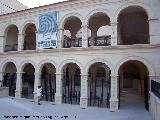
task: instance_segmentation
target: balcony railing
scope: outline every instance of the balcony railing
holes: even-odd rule
[[[88,46],[110,46],[111,44],[111,35],[107,35],[109,36],[104,36],[92,37],[88,38]]]
[[[72,39],[66,36],[64,36],[63,47],[64,48],[77,47],[82,47],[82,38],[80,38]]]
[[[12,51],[17,51],[18,47],[18,44],[13,44],[15,45],[5,45],[5,51],[4,49],[5,52]]]

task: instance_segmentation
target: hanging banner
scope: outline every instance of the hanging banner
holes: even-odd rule
[[[56,11],[54,12],[50,12],[42,14],[39,15],[38,22],[38,27],[39,25],[38,31],[37,38],[38,36],[37,43],[37,48],[40,49],[52,48],[56,48],[57,46],[57,32],[58,24],[57,26],[58,20],[58,12]]]

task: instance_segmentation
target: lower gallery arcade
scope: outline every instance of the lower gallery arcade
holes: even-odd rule
[[[143,107],[147,110],[149,110],[149,99],[150,83],[149,70],[147,66],[142,61],[136,60],[127,60],[120,64],[117,68],[117,76],[114,72],[112,66],[102,61],[98,61],[92,62],[88,65],[83,68],[80,63],[71,61],[60,65],[61,67],[59,69],[55,63],[49,61],[44,63],[42,63],[37,66],[30,62],[23,64],[21,68],[17,69],[17,65],[13,61],[5,63],[2,68],[2,75],[1,73],[3,79],[2,83],[2,87],[6,87],[8,91],[7,94],[18,99],[20,98],[33,99],[37,101],[36,93],[35,92],[38,85],[42,85],[43,93],[42,100],[45,101],[54,102],[57,104],[68,104],[79,105],[83,108],[86,108],[87,106],[113,109],[115,110],[119,108],[123,109],[127,105],[133,105],[137,102],[143,104]]]

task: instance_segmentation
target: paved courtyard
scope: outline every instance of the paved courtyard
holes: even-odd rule
[[[132,103],[132,105],[123,106],[122,109],[115,112],[111,112],[109,109],[101,108],[88,107],[87,109],[81,109],[79,106],[75,105],[69,105],[65,104],[59,105],[54,105],[53,103],[49,102],[42,102],[42,105],[38,105],[31,100],[24,99],[18,100],[13,99],[15,98],[7,97],[1,97],[0,100],[0,120],[66,120],[115,120],[151,120],[151,116],[150,115],[144,108],[142,104],[143,103],[138,102]]]

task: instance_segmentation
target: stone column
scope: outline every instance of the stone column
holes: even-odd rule
[[[87,48],[88,46],[88,27],[89,26],[86,25],[82,26],[82,46],[83,48]]]
[[[34,101],[37,102],[38,102],[37,91],[37,89],[40,84],[40,74],[37,72],[35,72],[34,75],[35,75],[34,86]]]
[[[117,34],[117,22],[112,22],[111,25],[112,32],[111,37],[111,46],[115,46],[118,45]]]
[[[110,109],[111,111],[115,111],[118,110],[118,103],[119,105],[118,98],[118,76],[111,76],[111,91],[110,95],[111,93],[110,100]]]
[[[157,30],[159,29],[157,28],[159,23],[159,20],[155,18],[150,18],[152,19],[149,19],[148,23],[149,21],[149,37],[150,41],[149,39],[151,45],[152,44],[159,44],[160,43],[159,40],[160,35]]]
[[[63,48],[63,44],[64,36],[64,29],[58,29],[57,38],[57,48]]]
[[[0,72],[0,87],[2,87],[3,83],[3,72]]]
[[[39,37],[38,38],[39,34],[38,31],[35,31],[36,34],[36,46],[35,50],[38,50],[38,42],[37,41],[39,40],[37,40]]]
[[[88,104],[88,88],[87,90],[88,84],[88,74],[81,74],[81,92],[80,103],[80,107],[83,108],[87,108]]]
[[[24,40],[23,39],[24,35],[22,34],[18,34],[18,51],[22,51],[23,49]]]
[[[3,52],[5,47],[5,36],[0,36],[0,52]]]
[[[22,73],[18,72],[17,73],[16,87],[15,96],[16,99],[20,99],[22,96]]]
[[[62,85],[63,73],[56,73],[56,88],[55,101],[56,104],[62,104],[62,88],[63,86]]]

